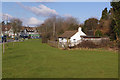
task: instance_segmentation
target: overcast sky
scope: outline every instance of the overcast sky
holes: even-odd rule
[[[43,23],[45,19],[52,15],[57,15],[67,17],[72,16],[78,18],[78,20],[82,23],[87,19],[93,17],[100,19],[102,12],[102,10],[106,7],[107,7],[109,11],[110,7],[111,9],[110,2],[3,2],[2,5],[2,13],[4,14],[1,14],[5,16],[4,17],[5,20],[7,15],[8,17],[8,19],[15,18],[13,17],[18,18],[20,18],[24,23],[22,24],[26,25],[33,26]]]

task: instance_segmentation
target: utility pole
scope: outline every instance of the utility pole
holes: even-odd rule
[[[55,22],[53,22],[53,37],[55,37]]]
[[[5,52],[5,48],[4,39],[3,42],[3,55]]]
[[[8,26],[7,28],[7,35],[6,36],[7,46],[8,48],[8,44],[7,37],[9,36],[8,31]],[[8,15],[6,15],[7,17],[7,21],[6,19],[7,23],[7,27],[8,25]]]

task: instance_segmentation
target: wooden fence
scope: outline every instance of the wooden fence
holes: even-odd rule
[[[63,42],[53,41],[48,40],[48,44],[53,47],[60,48],[67,48],[68,46],[71,47],[76,45],[80,43],[82,41],[68,43],[67,42]]]
[[[50,46],[58,48],[58,42],[56,41],[47,40],[49,41],[47,42]]]

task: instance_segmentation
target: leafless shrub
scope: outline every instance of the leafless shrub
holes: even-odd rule
[[[98,45],[97,45],[91,41],[82,41],[81,43],[74,47],[77,48],[98,48]]]
[[[111,40],[106,39],[102,39],[100,45],[99,43],[99,47],[110,47],[108,46],[112,45],[110,41]]]

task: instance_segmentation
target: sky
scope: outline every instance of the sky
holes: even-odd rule
[[[23,21],[23,25],[30,26],[35,26],[39,24],[42,24],[44,21],[46,19],[52,15],[56,15],[64,17],[70,17],[72,16],[76,18],[81,22],[79,23],[84,23],[85,20],[89,18],[96,17],[94,18],[100,19],[100,18],[102,14],[102,10],[107,7],[109,11],[110,7],[111,9],[110,2],[2,2],[2,15],[4,20],[10,19],[13,18],[18,18],[22,20]]]

